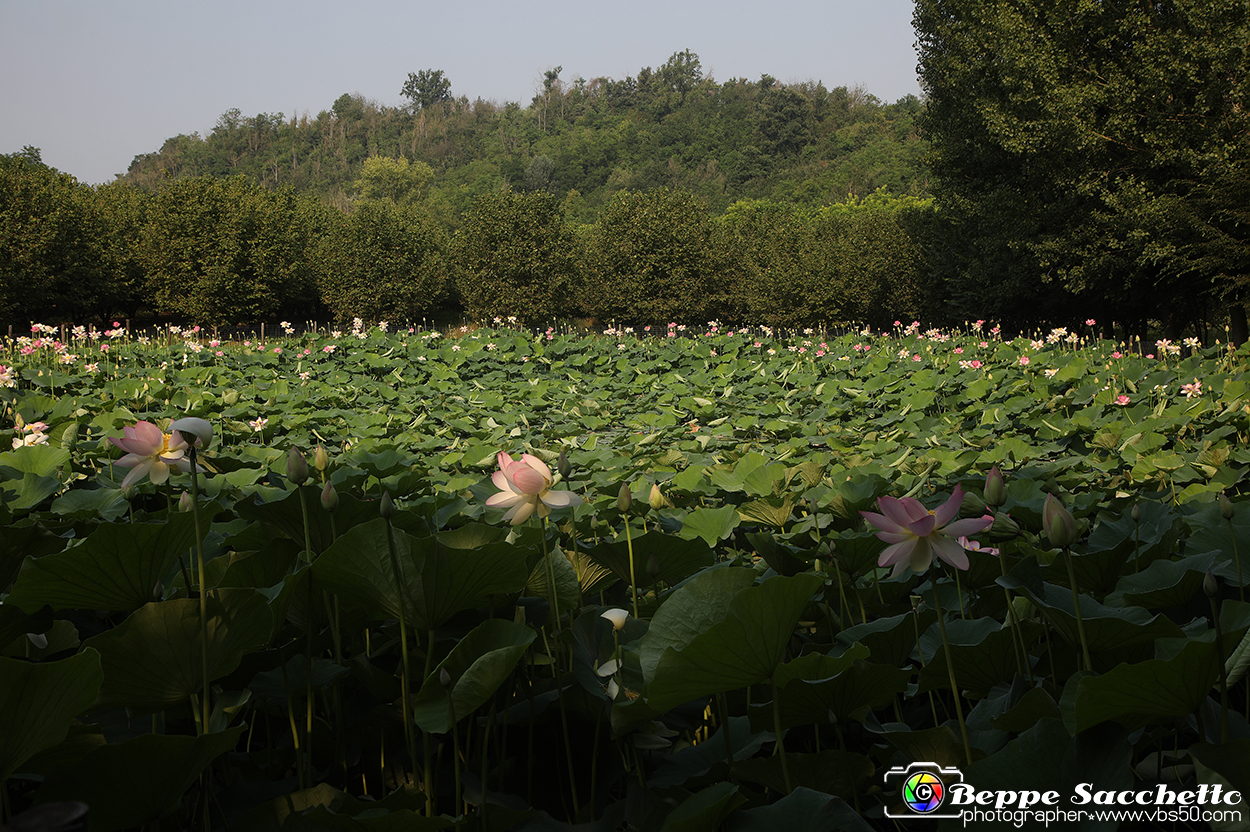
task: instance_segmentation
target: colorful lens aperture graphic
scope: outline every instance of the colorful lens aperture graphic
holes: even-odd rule
[[[905,781],[902,791],[904,801],[909,808],[918,813],[926,814],[937,810],[942,804],[945,792],[944,783],[932,773],[923,771],[914,773]]]

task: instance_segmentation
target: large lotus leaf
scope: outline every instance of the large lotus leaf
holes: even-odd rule
[[[61,488],[60,479],[55,476],[40,476],[27,472],[19,478],[0,480],[0,502],[4,503],[8,509],[15,512],[29,510],[41,504]]]
[[[34,660],[40,660],[74,650],[81,644],[77,628],[69,621],[63,619],[51,620],[51,612],[47,607],[43,611],[51,624],[44,629],[33,628],[25,632],[36,633],[43,637],[41,646],[37,646],[24,633],[6,644],[0,654]],[[0,611],[4,610],[4,606],[0,604]],[[4,618],[1,611],[0,619]]]
[[[863,510],[877,511],[877,498],[888,493],[891,487],[890,482],[878,474],[863,474],[857,473],[841,483],[835,478],[836,493],[831,496],[829,502],[829,509],[837,520],[836,527],[840,529],[861,529],[864,522],[859,512]]]
[[[1178,516],[1168,504],[1144,500],[1138,504],[1141,521],[1133,521],[1130,511],[1125,511],[1116,519],[1102,519],[1092,529],[1086,543],[1087,552],[1119,550],[1128,560],[1132,561],[1136,553],[1142,567],[1156,559],[1169,557],[1180,535],[1176,527]]]
[[[706,788],[689,797],[668,815],[660,832],[716,832],[730,813],[739,806],[746,802],[747,798],[739,794],[739,786],[726,782],[721,782]]]
[[[741,521],[733,505],[725,505],[718,508],[699,508],[689,512],[683,520],[680,536],[689,539],[701,538],[710,547],[714,546],[721,540],[729,537]]]
[[[640,646],[639,659],[644,681],[650,683],[663,652],[668,649],[682,650],[698,636],[727,617],[733,599],[737,593],[753,585],[757,576],[754,570],[742,568],[707,569],[676,589],[658,609]]]
[[[16,659],[0,658],[0,787],[31,755],[65,740],[73,718],[87,710],[96,699],[103,679],[100,656],[95,650],[86,649],[73,656],[56,662],[32,663]]]
[[[707,626],[708,618],[701,612],[675,602],[681,590],[669,597],[659,611],[669,610],[663,617],[657,612],[640,649],[644,658],[653,657],[656,644],[665,644],[649,676],[646,696],[649,706],[661,711],[702,696],[736,689],[768,679],[780,661],[799,618],[812,595],[824,585],[820,576],[806,574],[792,577],[777,576],[733,593],[726,605],[721,600],[713,605],[724,610],[724,615]],[[717,575],[706,588],[727,589],[726,581]],[[691,579],[682,589],[701,583],[703,575],[716,575],[716,570]]]
[[[1061,719],[1061,713],[1053,698],[1041,688],[1037,687],[1027,690],[1016,703],[1001,713],[991,718],[991,724],[994,728],[1015,733],[1022,733],[1030,729],[1043,719]]]
[[[195,545],[195,519],[193,513],[174,513],[161,523],[134,523],[102,524],[79,545],[58,553],[25,562],[6,602],[31,611],[47,604],[55,609],[95,609],[111,611],[128,611],[136,609],[153,600],[156,584],[164,579],[173,563]],[[217,508],[213,505],[202,518],[202,533],[207,531]]]
[[[1102,675],[1082,678],[1077,689],[1075,704],[1075,727],[1078,732],[1106,721],[1115,721],[1133,730],[1155,719],[1186,716],[1196,711],[1209,694],[1218,676],[1219,661],[1214,642],[1192,639],[1170,659],[1154,659],[1134,664],[1122,664]]]
[[[576,609],[581,604],[581,584],[576,568],[559,548],[549,553],[549,561],[543,557],[539,557],[531,570],[523,591],[526,596],[547,598],[549,603],[553,600],[551,583],[553,576],[555,586],[554,599],[558,604],[561,616]]]
[[[1133,745],[1126,741],[1125,732],[1117,726],[1105,726],[1072,737],[1060,720],[1044,719],[997,752],[968,766],[960,766],[966,782],[981,790],[1020,790],[1024,788],[1042,793],[1053,790],[1062,795],[1071,795],[1079,783],[1092,783],[1097,790],[1127,790],[1133,787],[1132,767]],[[1087,817],[1082,824],[1071,824],[1071,828],[1112,831],[1117,827],[1117,821],[1099,821]]]
[[[1151,616],[1148,611],[1139,607],[1117,608],[1103,606],[1083,593],[1079,598],[1084,627],[1090,651],[1094,653],[1121,651],[1128,647],[1151,643],[1162,638],[1180,638],[1184,635],[1179,626],[1163,615]],[[1024,593],[1066,642],[1078,646],[1080,641],[1071,592],[1069,587],[1040,582],[1035,561],[1026,560],[1013,569],[1009,575],[997,580],[1000,585]]]
[[[723,725],[706,740],[695,745],[686,747],[673,754],[658,757],[655,762],[656,766],[647,782],[648,788],[657,789],[684,785],[691,789],[690,781],[700,781],[718,766],[723,779],[725,772],[726,749]],[[765,743],[773,740],[773,734],[753,730],[747,717],[731,717],[729,721],[730,739],[734,760],[742,760],[752,757]]]
[[[109,522],[113,522],[126,515],[129,505],[120,488],[81,488],[70,491],[56,498],[53,502],[51,508],[52,513],[66,519],[83,520],[99,517]]]
[[[1239,813],[1238,820],[1247,817],[1246,813],[1250,808],[1250,739],[1239,739],[1216,745],[1201,743],[1189,747],[1188,751],[1194,762],[1198,783],[1212,785],[1223,784],[1225,795],[1230,791],[1238,791],[1241,795],[1240,803],[1229,808]],[[1219,832],[1244,828],[1243,823],[1211,820],[1211,828]]]
[[[861,793],[866,782],[874,776],[876,769],[870,758],[862,754],[839,750],[827,750],[816,753],[788,753],[788,763],[791,788],[805,788],[850,799]],[[780,756],[748,759],[734,764],[733,773],[736,777],[761,784],[780,794],[787,794]]]
[[[902,668],[911,662],[919,634],[927,631],[930,626],[936,623],[936,611],[930,607],[925,607],[918,613],[904,613],[890,617],[873,619],[865,623],[846,628],[836,635],[836,642],[849,648],[851,644],[860,643],[869,648],[873,662]],[[921,655],[922,663],[932,659],[933,651]]]
[[[68,542],[65,538],[56,536],[41,525],[27,520],[21,525],[4,525],[4,534],[0,536],[0,593],[6,592],[19,571],[24,559],[28,557],[37,558],[63,550]],[[4,506],[0,501],[0,513]]]
[[[22,474],[29,474],[38,477],[55,477],[59,469],[71,459],[71,451],[47,445],[32,445],[0,453],[0,481],[10,478],[20,479]]]
[[[256,674],[248,684],[248,690],[257,697],[265,697],[279,703],[285,704],[289,698],[302,699],[309,685],[315,688],[319,688],[329,684],[341,676],[349,672],[349,668],[326,659],[313,659],[310,679],[309,666],[303,653],[298,653],[285,662],[283,666]]]
[[[46,607],[29,614],[17,607],[7,604],[0,604],[0,646],[5,645],[20,637],[24,637],[26,633],[41,634],[53,627],[52,609]]]
[[[52,773],[37,794],[38,801],[78,800],[90,805],[90,828],[95,832],[106,832],[145,827],[173,813],[178,807],[185,792],[213,760],[234,748],[246,725],[196,737],[160,734],[145,734],[116,745],[102,745],[89,752],[70,768]]]
[[[264,522],[268,526],[279,530],[303,547],[305,540],[304,515],[300,500],[302,495],[307,510],[309,539],[314,553],[323,552],[335,541],[334,533],[378,518],[378,502],[360,500],[345,492],[338,495],[339,503],[333,514],[321,508],[320,499],[322,488],[316,485],[305,485],[283,494],[281,498],[264,504],[242,499],[234,507],[239,516],[245,519]]]
[[[657,532],[649,532],[632,539],[634,576],[642,584],[652,580],[647,571],[648,564],[653,555],[659,571],[655,579],[671,586],[676,584],[714,562],[713,551],[706,542],[698,538],[677,537]],[[618,578],[627,583],[630,579],[630,564],[629,545],[625,540],[613,543],[604,543],[586,550],[586,554],[595,562],[611,570]]]
[[[912,730],[902,723],[889,723],[885,725],[874,725],[870,719],[865,721],[865,727],[890,742],[912,761],[923,762],[932,762],[942,766],[961,766],[966,762],[962,743],[956,734],[957,728],[952,729],[953,719],[942,725],[921,730]]]
[[[488,619],[480,624],[458,642],[449,655],[426,677],[414,703],[413,718],[422,730],[434,733],[445,733],[487,701],[508,677],[537,634],[529,627],[500,619]],[[443,670],[450,676],[450,686],[444,686],[440,681]]]
[[[851,719],[854,714],[864,708],[878,707],[892,701],[895,695],[906,691],[911,681],[912,673],[905,669],[855,660],[845,669],[830,677],[805,679],[793,678],[778,690],[780,717],[783,728],[816,724],[829,724],[830,714],[843,721]],[[758,730],[764,730],[773,726],[772,705],[767,705],[751,709],[752,726]]]
[[[1157,559],[1140,572],[1123,576],[1117,583],[1114,590],[1105,599],[1109,606],[1138,606],[1150,609],[1168,609],[1184,607],[1192,596],[1201,589],[1206,570],[1212,566],[1214,555],[1209,553],[1190,556],[1176,561],[1168,559]]]
[[[876,567],[881,553],[886,545],[874,533],[868,532],[843,534],[833,541],[833,556],[841,570],[853,576],[861,575]]]
[[[871,832],[872,828],[855,810],[842,799],[820,791],[811,790],[800,786],[795,788],[793,792],[770,804],[750,809],[740,810],[731,815],[728,822],[728,832],[776,832],[781,829],[790,832],[828,832],[832,830],[848,830],[852,832]]]
[[[526,548],[505,543],[492,544],[466,550],[449,548],[432,538],[416,538],[396,529],[393,534],[397,557],[403,577],[406,625],[419,630],[432,630],[463,609],[487,605],[491,596],[519,592],[525,586],[529,573]],[[346,603],[362,607],[373,617],[399,619],[400,602],[388,543],[386,521],[381,518],[350,528],[312,564],[314,580],[324,589],[339,596]]]
[[[954,666],[956,683],[961,691],[966,691],[974,698],[983,697],[997,684],[1011,680],[1019,670],[1011,627],[1003,627],[996,619],[983,618],[973,620],[953,619],[946,624],[947,637]],[[935,625],[925,632],[920,641],[920,647],[928,659],[920,674],[918,693],[934,690],[949,690],[950,683],[947,660],[939,628]],[[1030,630],[1039,629],[1035,622],[1020,622],[1021,627]],[[1026,632],[1026,643],[1033,641]],[[1040,637],[1040,631],[1033,634]]]
[[[745,490],[746,482],[752,473],[763,467],[767,472],[769,465],[768,458],[758,453],[748,453],[736,461],[732,467],[718,465],[707,469],[708,479],[724,492],[741,492]],[[772,477],[766,474],[767,493],[772,493],[771,488]],[[779,479],[784,476],[784,466],[776,464]]]
[[[124,706],[136,712],[155,712],[186,701],[189,696],[203,691],[203,650],[198,599],[181,599],[146,604],[114,629],[89,639],[84,645],[99,650],[105,679],[96,708]],[[210,681],[234,671],[244,655],[259,649],[269,641],[273,628],[273,618],[264,594],[253,589],[219,589],[208,594],[208,671]]]

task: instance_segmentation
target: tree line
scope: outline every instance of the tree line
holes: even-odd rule
[[[452,234],[422,202],[398,199],[385,186],[391,176],[424,176],[396,159],[375,162],[350,213],[288,188],[271,189],[247,178],[183,177],[150,192],[119,182],[93,188],[42,164],[33,150],[0,159],[0,322],[175,318],[209,324],[308,319],[413,321],[423,319],[517,317],[528,324],[572,317],[633,323],[725,321],[785,326],[808,325],[836,320],[884,322],[892,314],[919,314],[924,306],[922,256],[914,240],[934,219],[931,200],[878,193],[814,209],[768,201],[740,200],[718,215],[691,191],[662,189],[618,192],[589,224],[574,222],[569,200],[546,191],[499,190],[479,197]]]
[[[209,133],[172,136],[158,151],[135,157],[123,179],[149,191],[171,179],[208,175],[221,178],[242,174],[269,188],[288,186],[346,210],[358,194],[354,186],[367,159],[384,156],[426,166],[431,173],[422,198],[431,212],[452,231],[480,195],[500,190],[548,191],[568,201],[573,221],[591,223],[617,192],[666,188],[690,191],[718,214],[740,199],[765,199],[814,207],[872,193],[883,186],[900,195],[926,196],[927,174],[915,121],[922,107],[914,95],[886,104],[861,88],[827,87],[815,81],[784,85],[771,76],[718,82],[704,74],[698,56],[686,50],[626,78],[562,79],[562,66],[546,71],[533,101],[500,103],[452,95],[452,82],[439,69],[411,73],[399,92],[408,103],[393,106],[346,93],[314,116],[227,111]]]

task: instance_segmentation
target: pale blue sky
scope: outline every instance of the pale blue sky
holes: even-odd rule
[[[862,86],[885,102],[918,93],[911,0],[756,0],[655,0],[522,3],[497,0],[427,3],[392,0],[213,0],[0,0],[0,153],[13,153],[26,144],[42,148],[44,162],[90,183],[104,182],[125,171],[135,155],[158,150],[166,138],[182,133],[208,133],[225,110],[314,115],[347,92],[390,105],[404,104],[399,92],[409,72],[442,68],[456,96],[528,103],[547,69],[562,65],[561,79],[630,76],[644,66],[659,67],[675,52],[688,49],[698,55],[705,73],[720,81],[769,74],[784,82],[819,79],[827,86]]]

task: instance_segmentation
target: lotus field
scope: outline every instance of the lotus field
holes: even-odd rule
[[[1007,340],[981,322],[951,333],[900,325],[890,332],[657,327],[589,333],[496,326],[441,332],[358,323],[353,330],[219,343],[195,329],[150,338],[38,326],[0,351],[0,779],[5,819],[49,802],[82,801],[92,830],[153,829],[812,830],[905,828],[898,814],[920,810],[890,772],[918,762],[955,770],[976,789],[1073,793],[1092,783],[1090,807],[1149,790],[1239,795],[1205,807],[1250,815],[1250,683],[1250,509],[1244,495],[1250,458],[1250,349],[1195,342],[1124,345],[1095,338],[1093,325]]]

